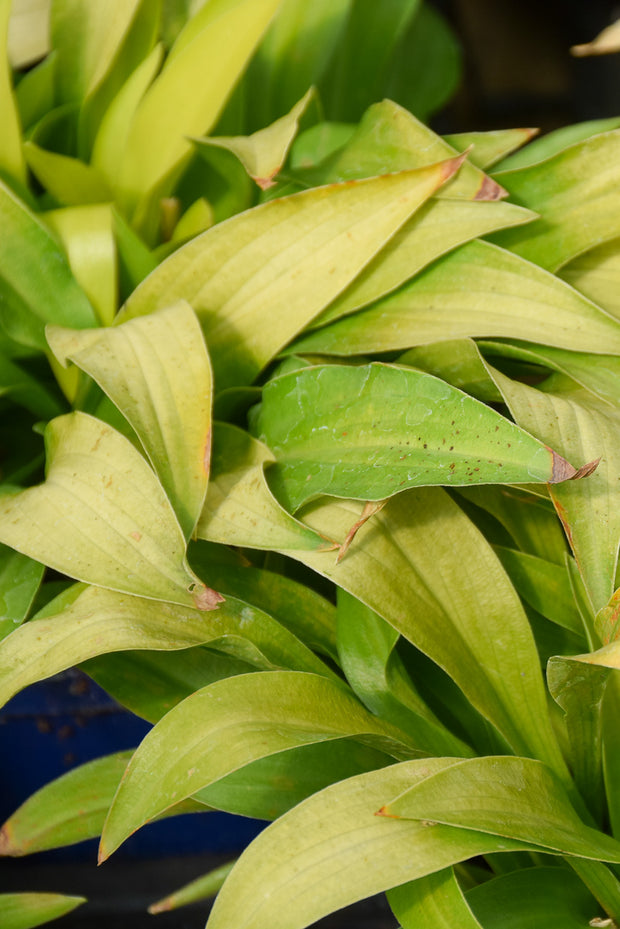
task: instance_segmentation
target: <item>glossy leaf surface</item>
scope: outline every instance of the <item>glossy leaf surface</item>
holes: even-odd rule
[[[387,895],[390,906],[402,929],[450,929],[457,925],[463,929],[483,929],[472,912],[455,876],[453,869],[445,869],[390,890]]]
[[[0,640],[15,630],[26,618],[43,577],[44,569],[43,565],[3,545],[0,548]]]
[[[0,895],[0,911],[3,917],[3,929],[30,929],[69,913],[86,900],[82,897],[68,896],[50,893],[9,893]]]
[[[454,485],[481,483],[553,482],[573,477],[576,471],[557,455],[485,405],[428,374],[395,366],[377,364],[357,367],[332,365],[306,369],[272,380],[265,389],[255,429],[277,457],[274,488],[292,510],[320,494],[368,500],[381,500],[409,487],[435,484]]]

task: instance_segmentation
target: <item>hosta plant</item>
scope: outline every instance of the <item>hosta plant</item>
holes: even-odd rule
[[[3,854],[21,855],[101,835],[100,860],[105,861],[133,832],[155,817],[193,810],[223,810],[272,821],[234,865],[154,904],[154,912],[219,891],[208,927],[300,929],[355,901],[386,890],[396,926],[413,927],[612,926],[620,921],[618,685],[617,600],[620,317],[614,283],[620,265],[619,122],[575,127],[512,153],[532,135],[524,130],[439,138],[397,103],[374,104],[342,145],[311,163],[292,162],[264,202],[222,221],[174,251],[132,290],[110,326],[47,325],[44,338],[56,365],[80,381],[73,409],[47,423],[45,480],[0,497],[0,539],[10,552],[73,580],[0,643],[0,692],[3,702],[33,682],[78,664],[123,704],[155,725],[135,752],[99,758],[42,789],[11,816],[0,833]]]

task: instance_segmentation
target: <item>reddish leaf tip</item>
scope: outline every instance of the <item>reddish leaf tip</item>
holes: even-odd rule
[[[17,857],[21,852],[16,848],[11,839],[9,827],[6,823],[0,831],[0,856],[5,857]]]
[[[259,177],[252,175],[252,179],[262,191],[268,190],[276,185],[276,181],[273,179],[280,169],[279,166],[272,175],[265,177]]]
[[[373,814],[377,816],[388,818],[398,819],[399,817],[392,814],[388,811],[390,806],[385,805]]]
[[[488,175],[484,175],[480,186],[474,197],[474,201],[496,201],[504,198],[508,196],[508,192]]]
[[[168,899],[165,899],[152,904],[147,908],[147,912],[152,915],[155,915],[159,913],[170,911],[173,908]]]

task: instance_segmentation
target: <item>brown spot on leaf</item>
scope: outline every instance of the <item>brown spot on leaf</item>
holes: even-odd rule
[[[137,542],[141,541],[142,535],[139,531],[134,531],[129,534],[131,538],[132,538]]]
[[[207,432],[204,445],[203,458],[203,469],[204,473],[208,478],[210,471],[211,454],[212,434],[211,428]]]
[[[224,602],[225,598],[218,592],[206,586],[200,587],[196,586],[192,592],[194,602],[196,609],[203,611],[211,611],[217,609],[220,603]]]

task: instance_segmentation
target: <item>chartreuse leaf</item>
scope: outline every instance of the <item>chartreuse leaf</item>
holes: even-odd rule
[[[337,151],[317,169],[316,175],[310,174],[309,179],[323,183],[331,183],[427,166],[432,163],[454,158],[456,151],[444,140],[402,107],[390,100],[385,100],[369,107],[364,114],[354,134],[345,147]],[[506,196],[506,191],[472,164],[467,161],[457,176],[436,195],[441,198],[475,200],[496,200]]]
[[[511,203],[461,200],[431,200],[423,205],[351,284],[315,321],[316,326],[336,319],[372,302],[395,290],[436,259],[462,244],[497,229],[524,224],[534,218],[534,214]]]
[[[288,671],[274,671],[235,676],[203,688],[172,709],[143,740],[130,763],[111,808],[102,835],[99,860],[104,860],[134,831],[170,805],[255,760],[298,746],[341,738],[353,738],[401,757],[415,753],[416,749],[402,732],[368,713],[343,685],[319,675]]]
[[[314,92],[311,88],[295,105],[290,112],[267,127],[259,130],[251,135],[231,137],[219,136],[207,137],[193,140],[197,146],[209,145],[224,148],[232,152],[241,162],[249,175],[263,191],[274,185],[273,177],[279,172],[285,160],[290,146],[297,132],[300,120]]]
[[[57,0],[51,6],[51,43],[56,52],[57,59],[56,72],[57,91],[60,102],[83,101],[100,84],[111,64],[142,0],[116,0],[107,5],[81,3],[80,0]]]
[[[80,594],[75,601],[67,606],[63,603],[43,616],[23,625],[0,645],[0,666],[2,673],[0,700],[4,703],[15,693],[37,680],[43,679],[100,654],[134,649],[165,650],[183,649],[205,643],[234,657],[251,659],[264,668],[291,668],[336,679],[335,674],[303,643],[268,614],[230,596],[210,621],[203,612],[125,595],[91,586]]]
[[[488,169],[509,154],[529,142],[539,132],[535,129],[503,129],[482,132],[478,131],[444,135],[444,140],[456,150],[462,152],[471,149],[468,153],[469,161],[482,170]]]
[[[449,674],[467,697],[470,703],[500,731],[515,752],[545,759],[563,778],[566,772],[551,727],[535,644],[519,598],[488,543],[456,504],[439,488],[411,490],[392,499],[362,528],[344,558],[336,565],[333,553],[293,552],[289,553],[358,598],[376,612]],[[312,504],[299,514],[308,525],[335,538],[344,538],[359,514],[359,506],[343,501]]]
[[[548,133],[537,139],[526,147],[504,159],[498,166],[500,171],[518,169],[533,165],[554,156],[570,146],[587,139],[598,134],[620,128],[620,118],[615,117],[586,121],[565,126]]]
[[[192,150],[187,136],[209,133],[261,36],[278,6],[279,0],[217,0],[202,6],[181,32],[161,72],[138,105],[118,169],[120,202],[139,228],[148,228],[151,219],[149,198],[158,193],[179,170]],[[187,87],[194,87],[194,93],[187,94]]]
[[[328,913],[375,894],[442,869],[479,854],[533,848],[528,844],[460,828],[409,820],[394,820],[374,815],[388,797],[400,794],[414,783],[453,763],[452,759],[430,758],[395,765],[334,784],[300,804],[263,831],[243,853],[217,898],[207,925],[211,929],[226,929],[233,925],[238,929],[304,929]]]
[[[88,762],[75,768],[49,783],[28,798],[3,825],[0,831],[0,856],[21,856],[74,844],[100,835],[107,812],[133,751],[124,751]],[[204,811],[209,808],[196,801],[186,801],[171,808],[167,815]]]
[[[602,713],[602,742],[604,746],[603,757],[603,769],[607,800],[609,822],[612,835],[617,838],[620,834],[620,799],[615,788],[620,770],[620,743],[617,723],[620,694],[620,684],[617,674],[612,674],[608,679],[605,698]]]
[[[419,695],[395,649],[399,636],[398,632],[376,613],[340,588],[338,594],[337,626],[339,662],[351,687],[366,707],[381,718],[388,720],[410,734],[417,744],[424,746],[430,755],[450,754],[469,755],[472,750],[443,726]]]
[[[20,188],[27,185],[26,168],[22,148],[22,136],[20,120],[12,85],[11,74],[8,57],[8,37],[12,0],[0,0],[0,125],[2,125],[2,142],[0,146],[0,175]]]
[[[410,349],[397,359],[398,364],[407,365],[425,371],[446,381],[450,384],[487,403],[501,403],[503,398],[489,374],[481,357],[476,343],[470,339],[457,339],[431,343]]]
[[[16,629],[26,618],[42,580],[44,569],[43,565],[3,545],[0,545],[0,640]]]
[[[335,547],[329,541],[292,517],[275,499],[266,482],[264,471],[265,464],[273,460],[273,455],[265,445],[252,438],[243,430],[228,424],[216,423],[214,427],[214,439],[212,469],[205,505],[196,528],[196,536],[200,539],[228,545],[239,545],[261,549],[329,549]]]
[[[67,254],[72,272],[96,311],[102,325],[111,325],[117,308],[118,278],[116,248],[113,230],[113,214],[110,204],[94,204],[52,211],[45,214],[45,220],[59,236]]]
[[[188,567],[185,557],[185,543],[179,524],[159,482],[142,456],[126,438],[104,423],[85,414],[77,412],[53,420],[45,430],[48,457],[47,480],[43,484],[0,498],[0,541],[69,576],[110,589],[203,609],[215,609],[221,597],[203,585]]]
[[[559,276],[615,317],[620,320],[620,239],[615,238],[589,250],[575,258],[560,270]]]
[[[577,472],[570,464],[495,411],[432,375],[393,365],[373,364],[364,366],[329,365],[304,369],[274,379],[266,385],[255,426],[260,438],[268,444],[276,458],[272,482],[278,496],[293,510],[319,494],[378,501],[413,486],[483,483],[554,482],[573,478]]]
[[[199,316],[213,361],[219,389],[251,383],[268,361],[341,292],[424,201],[459,168],[460,158],[422,169],[398,173],[348,184],[329,186],[269,202],[217,225],[184,246],[159,266],[127,301],[123,318],[142,315],[186,298]],[[271,324],[263,324],[267,314]]]
[[[110,104],[103,116],[93,143],[91,164],[102,173],[111,189],[115,189],[119,159],[125,148],[135,112],[141,100],[161,66],[164,52],[162,44],[158,44],[127,79]]]
[[[620,862],[620,844],[610,837],[584,824],[575,811],[562,784],[546,765],[534,759],[509,756],[497,756],[454,760],[445,768],[429,775],[383,806],[380,813],[389,817],[413,819],[431,824],[443,823],[537,845],[552,851],[599,861]]]
[[[186,905],[216,896],[233,867],[236,861],[231,861],[212,870],[206,874],[185,885],[175,892],[149,906],[148,912],[152,914],[171,911]]]
[[[527,926],[543,927],[547,929],[588,929],[594,925],[593,919],[600,910],[595,899],[581,881],[576,881],[573,872],[564,868],[539,866],[535,868],[520,869],[491,879],[470,889],[465,895],[468,904],[485,929],[523,929]],[[606,925],[602,919],[599,925]]]
[[[216,554],[220,547],[200,542],[190,548],[191,563],[199,574],[209,577],[210,583],[225,595],[234,596],[270,614],[312,648],[337,660],[336,638],[336,611],[333,604],[307,586],[286,576],[249,565],[244,560],[236,563],[224,563]]]
[[[595,394],[602,400],[616,406],[620,400],[620,357],[613,355],[605,355],[597,357],[594,363],[591,354],[586,352],[569,351],[549,346],[534,345],[526,343],[504,343],[482,342],[478,345],[485,355],[512,358],[543,365],[561,374],[567,375],[589,391]]]
[[[49,893],[8,893],[0,895],[0,911],[3,917],[3,929],[29,929],[58,918],[70,912],[86,901],[84,897],[71,896]]]
[[[48,342],[57,358],[64,365],[70,360],[94,379],[123,414],[137,433],[171,503],[186,537],[190,536],[202,509],[207,489],[211,446],[212,375],[208,354],[197,318],[189,305],[182,300],[174,306],[120,325],[97,330],[79,331],[50,327],[47,331]]]
[[[74,206],[93,203],[102,203],[111,200],[111,192],[103,176],[98,169],[75,158],[45,150],[28,140],[23,147],[24,153],[28,166],[37,179],[50,195],[62,206]]]
[[[97,324],[96,316],[88,300],[71,273],[66,257],[49,230],[9,189],[0,182],[0,224],[3,231],[0,242],[0,326],[15,342],[45,351],[47,344],[44,337],[44,326],[48,322],[80,328],[86,328]]]
[[[584,251],[620,236],[620,159],[620,130],[616,129],[576,143],[540,163],[496,174],[496,178],[519,203],[539,213],[541,217],[525,234],[517,229],[504,231],[493,236],[498,243],[550,271],[555,271]]]
[[[402,929],[452,929],[457,925],[462,929],[483,929],[473,913],[459,885],[452,868],[442,870],[394,888],[387,893],[388,902]]]
[[[356,316],[339,321],[296,342],[294,351],[346,355],[408,348],[435,341],[467,337],[494,336],[532,341],[578,351],[588,351],[600,354],[620,353],[620,329],[617,322],[577,292],[535,265],[487,242],[472,241],[440,259],[394,293],[377,302]]]
[[[49,38],[48,33],[50,0],[23,0],[19,3],[14,3],[9,23],[8,56],[12,67],[19,69],[28,66],[42,58],[49,52]]]
[[[620,422],[616,409],[562,375],[555,374],[544,383],[544,390],[530,387],[494,372],[494,379],[502,392],[516,421],[533,434],[569,455],[592,459],[602,458],[597,468],[584,482],[551,489],[554,503],[564,526],[595,612],[606,606],[613,592],[620,539],[620,516],[615,491],[620,469],[620,448],[618,444]]]

